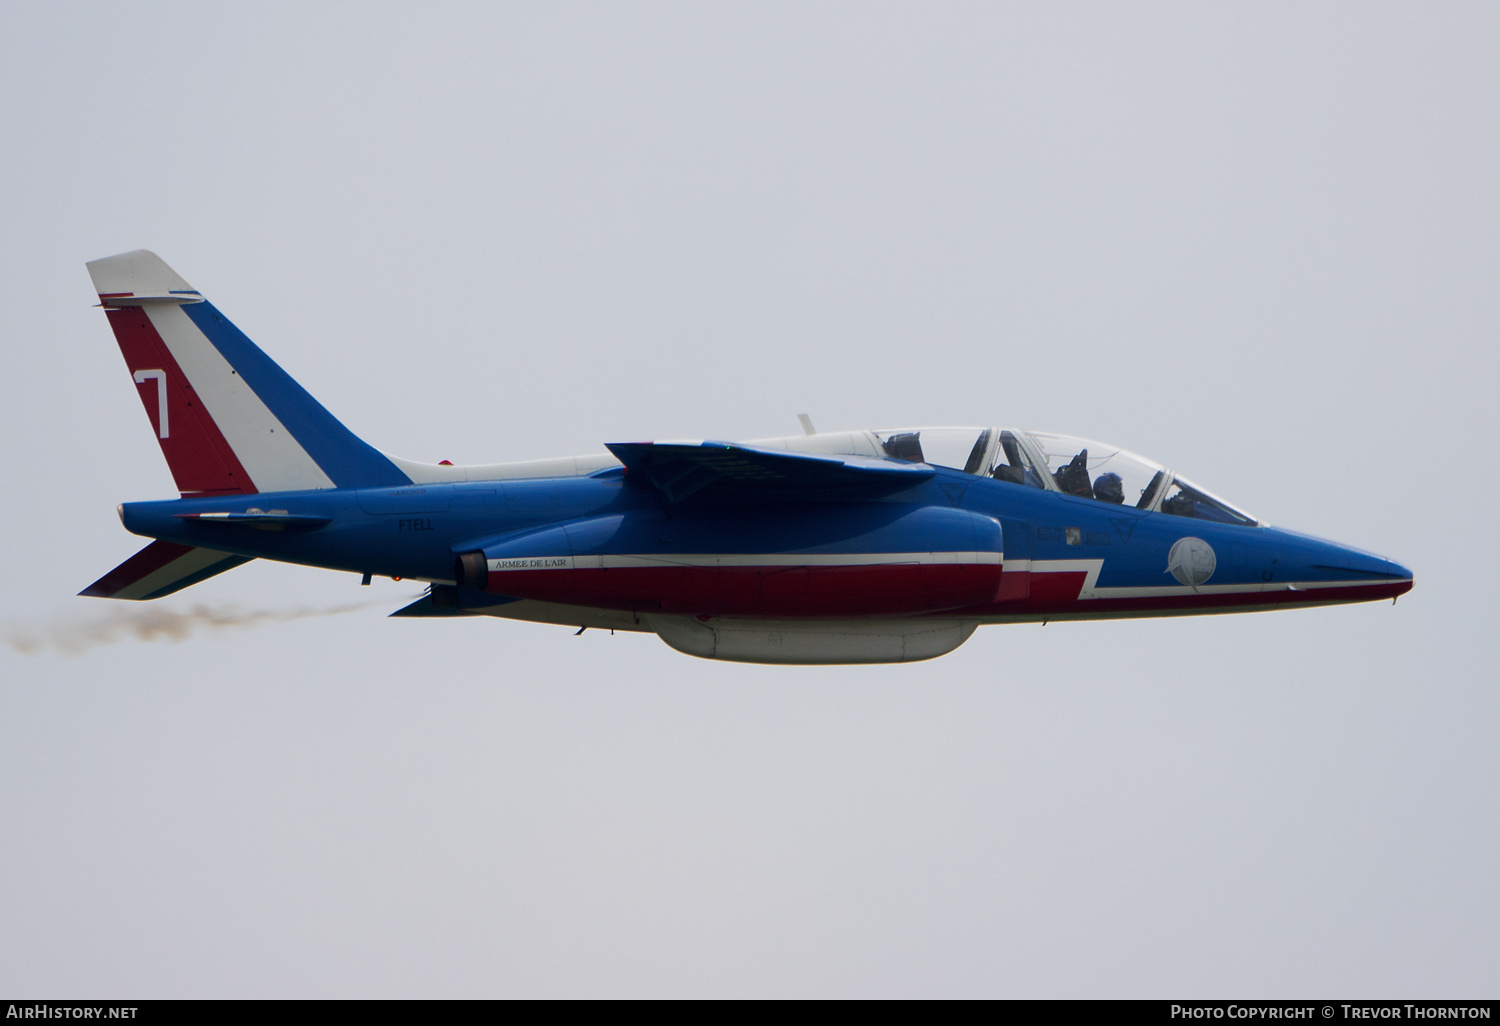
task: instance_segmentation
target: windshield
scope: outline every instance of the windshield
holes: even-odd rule
[[[1029,437],[1041,451],[1046,461],[1046,469],[1059,490],[1065,493],[1117,505],[1127,505],[1144,510],[1150,509],[1165,475],[1164,468],[1154,462],[1119,448],[1092,440],[1041,432],[1026,432]]]
[[[1256,517],[1237,509],[1223,500],[1179,477],[1174,477],[1161,504],[1161,512],[1171,515],[1225,523],[1255,526],[1258,522]]]

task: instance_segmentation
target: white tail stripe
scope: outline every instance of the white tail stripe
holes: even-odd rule
[[[143,308],[192,388],[260,492],[334,488],[334,482],[330,479],[209,340],[177,305]],[[166,438],[164,413],[161,436]]]

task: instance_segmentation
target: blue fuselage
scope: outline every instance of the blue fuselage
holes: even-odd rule
[[[121,518],[131,532],[185,545],[344,571],[464,586],[466,592],[625,609],[750,616],[925,615],[958,610],[980,617],[1164,615],[1393,597],[1411,588],[1411,571],[1383,557],[1295,532],[1151,512],[947,470],[896,494],[859,502],[673,504],[657,490],[632,486],[618,468],[588,476],[275,493],[125,504]],[[480,576],[464,578],[463,553],[482,554]]]

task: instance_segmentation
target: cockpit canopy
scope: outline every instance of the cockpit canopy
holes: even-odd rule
[[[1104,503],[1223,523],[1255,526],[1259,520],[1152,461],[1127,451],[1096,441],[1057,434],[1014,429],[943,427],[832,433],[774,440],[793,450],[875,456],[944,467],[1021,486],[1056,491]]]

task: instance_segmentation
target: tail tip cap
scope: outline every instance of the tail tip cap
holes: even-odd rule
[[[154,252],[142,249],[90,261],[86,264],[96,291],[101,297],[186,297],[198,298],[198,293]]]

